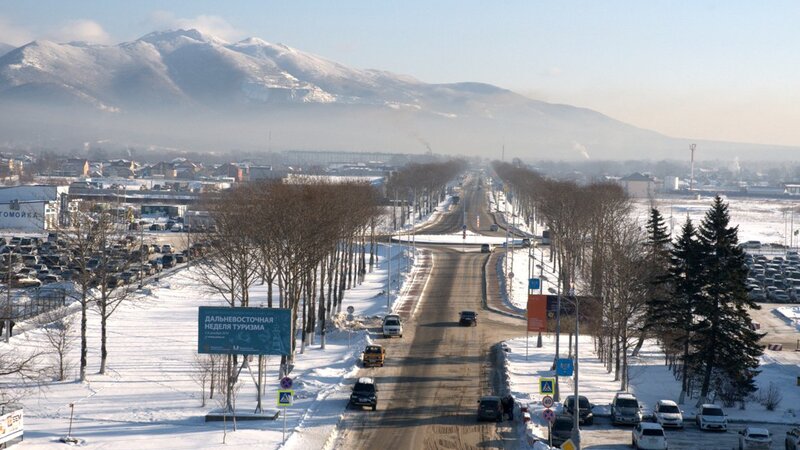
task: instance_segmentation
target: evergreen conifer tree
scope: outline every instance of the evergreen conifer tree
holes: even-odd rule
[[[633,351],[634,356],[638,354],[647,335],[654,333],[659,334],[660,327],[653,310],[666,300],[669,294],[665,280],[670,261],[670,240],[664,220],[658,208],[652,207],[650,211],[650,216],[646,225],[646,253],[647,271],[646,312],[639,339]]]
[[[762,335],[753,331],[748,308],[756,309],[760,307],[749,299],[746,285],[747,269],[744,259],[744,252],[738,244],[738,227],[729,227],[728,207],[718,195],[702,222],[698,232],[702,254],[702,295],[694,306],[695,325],[692,330],[691,346],[694,351],[690,359],[701,380],[699,405],[705,402],[712,387],[712,375],[721,383],[731,383],[741,398],[756,389],[752,377],[757,373],[758,359],[763,352],[758,342]]]

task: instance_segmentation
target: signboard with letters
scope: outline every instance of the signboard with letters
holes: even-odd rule
[[[291,310],[278,308],[230,307],[201,307],[199,308],[198,325],[198,353],[215,354],[268,355],[289,355],[291,351]]]
[[[24,426],[23,420],[24,416],[22,407],[21,408],[2,415],[0,415],[0,444],[2,444],[23,436]]]
[[[530,294],[528,295],[527,312],[527,331],[532,332],[542,332],[547,331],[547,296]]]

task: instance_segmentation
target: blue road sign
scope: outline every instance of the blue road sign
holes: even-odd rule
[[[528,289],[531,290],[536,290],[540,289],[540,279],[538,278],[530,278],[529,280]]]
[[[574,364],[572,359],[568,358],[559,358],[557,362],[556,367],[557,376],[572,376],[574,369]]]
[[[292,406],[293,402],[293,398],[294,392],[293,390],[278,390],[278,399],[277,406],[281,407]]]
[[[287,390],[292,388],[293,382],[292,378],[288,377],[283,377],[280,381],[280,387],[283,389]]]
[[[555,378],[539,378],[539,384],[540,394],[547,395],[551,395],[555,393]]]
[[[467,230],[467,225],[465,224],[462,225],[462,230]]]

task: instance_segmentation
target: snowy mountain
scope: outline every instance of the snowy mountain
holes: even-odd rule
[[[671,153],[673,148],[685,148],[685,143],[649,131],[638,129],[590,110],[534,100],[494,86],[478,83],[428,84],[415,79],[383,71],[354,69],[280,44],[272,44],[254,37],[232,44],[194,29],[151,33],[135,41],[108,46],[75,42],[62,44],[40,40],[6,52],[0,59],[0,120],[0,132],[11,143],[56,145],[104,139],[124,145],[168,145],[201,149],[264,148],[264,134],[274,135],[276,147],[420,152],[432,148],[434,152],[487,155],[505,143],[511,156],[581,158],[585,150],[592,158],[641,157],[643,149],[653,150],[654,158]]]
[[[2,56],[17,47],[7,44],[0,42],[0,56]]]

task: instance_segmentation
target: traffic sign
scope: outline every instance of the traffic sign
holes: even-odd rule
[[[283,407],[292,406],[293,402],[294,390],[279,390],[277,394],[278,395],[277,402],[277,407]]]
[[[572,376],[574,369],[574,364],[572,359],[568,358],[559,358],[557,361],[556,368],[557,376]]]
[[[539,388],[540,394],[546,395],[550,395],[555,394],[555,379],[550,377],[546,378],[539,378]]]
[[[355,308],[351,305],[352,306],[348,306],[347,309],[348,314],[353,314],[355,310]]]
[[[555,416],[556,418],[554,411],[550,409],[545,409],[543,412],[543,418],[547,421],[551,423],[555,422]]]
[[[280,383],[280,387],[285,390],[291,389],[293,384],[293,379],[287,376],[288,377],[285,377],[281,378]]]
[[[530,278],[529,280],[528,289],[531,290],[536,290],[540,289],[540,279],[538,278]]]
[[[577,450],[577,446],[575,444],[572,440],[573,439],[569,439],[562,444],[560,448],[563,450]]]
[[[466,231],[467,229],[467,225],[465,224],[462,225],[462,230]]]
[[[514,278],[514,273],[512,272],[509,273],[509,278],[513,278],[512,279]]]
[[[542,398],[542,405],[546,408],[550,408],[554,405],[554,400],[552,396],[547,395]]]

